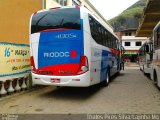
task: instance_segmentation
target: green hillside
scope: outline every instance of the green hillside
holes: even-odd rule
[[[119,15],[112,19],[108,21],[112,26],[114,29],[114,31],[119,31],[130,28],[137,28],[141,17],[145,6],[146,6],[147,0],[139,0],[139,1],[128,8]]]

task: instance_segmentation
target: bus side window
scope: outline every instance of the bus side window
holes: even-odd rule
[[[106,46],[109,47],[109,42],[108,31],[106,29]]]
[[[95,19],[90,15],[89,16],[89,21],[91,32],[92,37],[96,42],[97,43],[104,46],[114,49],[118,49],[117,42],[117,40],[114,35],[113,35],[102,25]]]
[[[155,31],[154,36],[155,40],[154,38],[154,46],[156,47],[160,45],[160,27],[158,27]]]
[[[98,38],[97,35],[97,28],[96,23],[92,17],[89,17],[90,29],[92,37],[96,42],[98,41],[97,38]]]
[[[108,40],[108,45],[111,49],[111,36],[109,32],[108,33],[108,38],[109,42]]]
[[[113,44],[114,40],[113,36],[110,34],[111,38],[111,48],[113,48]]]
[[[117,41],[115,37],[114,39],[114,49],[118,50],[117,49]]]
[[[107,44],[108,40],[107,37],[107,33],[105,29],[105,36],[104,34],[105,39],[104,37],[105,41],[104,39],[105,43],[105,46],[109,46]]]
[[[100,24],[101,35],[100,35],[101,37],[100,42],[101,40],[101,45],[103,45],[103,28]]]
[[[105,30],[103,26],[102,28],[102,36],[103,46],[105,46]]]
[[[102,42],[102,37],[101,39],[102,36],[101,31],[101,27],[99,23],[98,25],[98,42],[101,46]]]
[[[90,29],[92,36],[94,36],[94,34],[93,29],[94,31],[93,21],[91,17],[89,17]]]
[[[98,43],[98,30],[96,21],[94,19],[94,26],[95,38],[94,38],[97,43]]]

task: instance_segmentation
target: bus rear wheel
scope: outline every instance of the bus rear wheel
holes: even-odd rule
[[[110,72],[107,72],[106,78],[103,83],[103,86],[106,87],[107,87],[110,81]]]

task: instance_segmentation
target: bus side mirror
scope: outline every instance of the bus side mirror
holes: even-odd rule
[[[146,45],[145,47],[146,53],[150,53],[149,45]]]

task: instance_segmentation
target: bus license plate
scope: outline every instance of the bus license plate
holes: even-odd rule
[[[56,78],[51,78],[50,82],[51,81],[53,83],[60,83],[60,79]]]

